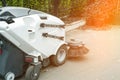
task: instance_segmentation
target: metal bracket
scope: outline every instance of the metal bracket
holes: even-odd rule
[[[40,19],[43,20],[47,20],[47,16],[41,16]]]
[[[43,28],[46,27],[59,28],[65,28],[64,25],[57,25],[49,24],[41,23],[40,26],[41,27]]]
[[[51,35],[47,33],[43,33],[42,36],[45,37],[56,38],[54,39],[64,40],[64,37],[62,35],[61,37],[59,36]]]

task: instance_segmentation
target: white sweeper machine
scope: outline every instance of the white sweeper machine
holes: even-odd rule
[[[74,42],[70,43],[67,43],[65,40],[65,25],[63,21],[56,17],[46,13],[39,11],[27,8],[19,7],[10,7],[3,4],[3,7],[0,8],[0,79],[5,80],[15,80],[15,78],[25,74],[25,80],[37,80],[40,74],[40,72],[41,68],[49,64],[50,61],[53,65],[58,66],[64,64],[67,57],[67,55],[73,56],[77,55],[78,56],[81,52],[81,54],[85,54],[88,52],[87,48],[84,47],[84,44],[73,43],[76,41],[72,40]],[[4,0],[3,1],[3,3],[5,3]]]

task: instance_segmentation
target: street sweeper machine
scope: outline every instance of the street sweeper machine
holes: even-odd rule
[[[69,51],[69,54],[76,53],[78,53],[79,51],[76,52],[77,48],[82,48],[73,44],[75,43],[70,43],[70,44],[65,42],[65,31],[64,22],[58,18],[49,14],[39,11],[27,8],[19,7],[1,7],[0,10],[0,78],[4,80],[13,80],[17,77],[18,77],[25,73],[25,80],[37,80],[40,74],[40,71],[42,67],[47,65],[48,63],[49,65],[49,60],[53,65],[58,66],[64,64],[67,57]],[[88,52],[83,52],[86,53]]]

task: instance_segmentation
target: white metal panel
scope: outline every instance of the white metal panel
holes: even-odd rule
[[[10,29],[8,31],[10,34],[11,35],[15,38],[16,38],[17,41],[20,42],[21,45],[18,47],[20,48],[27,53],[27,54],[32,55],[38,56],[41,55],[45,58],[50,56],[51,55],[57,54],[56,53],[57,49],[63,44],[65,43],[64,41],[52,38],[47,38],[42,36],[42,33],[48,33],[52,35],[61,36],[65,37],[65,30],[60,28],[47,28],[49,27],[42,28],[41,29],[40,24],[44,22],[44,23],[49,24],[63,25],[64,24],[61,20],[56,18],[56,17],[49,16],[47,20],[45,21],[46,20],[41,20],[39,16],[37,15],[30,15],[28,16],[14,19],[15,21],[15,23],[10,24],[9,27]],[[54,20],[55,18],[55,22]]]

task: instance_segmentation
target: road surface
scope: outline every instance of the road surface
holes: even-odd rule
[[[57,67],[50,66],[42,70],[40,76],[38,80],[120,80],[120,29],[115,29],[103,31],[85,30],[81,30],[75,29],[77,30],[73,30],[66,33],[66,37],[67,41],[68,41],[73,38],[78,40],[79,41],[84,41],[84,42],[89,49],[90,50],[88,54],[82,57],[78,58],[68,59],[64,65]],[[20,80],[24,80],[23,77],[22,79],[18,79]]]

